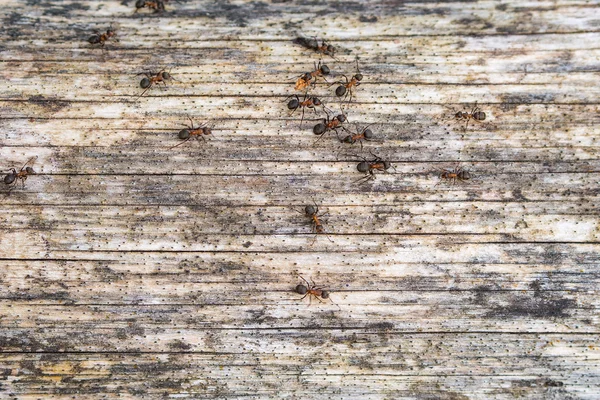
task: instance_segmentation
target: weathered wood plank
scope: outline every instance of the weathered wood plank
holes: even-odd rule
[[[10,193],[0,190],[0,398],[191,398],[472,399],[596,399],[600,393],[598,271],[600,262],[598,206],[600,111],[598,1],[566,0],[506,2],[487,1],[333,2],[167,2],[165,13],[134,12],[133,2],[101,1],[21,2],[6,0],[0,8],[0,79],[0,167],[16,167],[35,154],[37,175]],[[377,137],[364,147],[392,161],[396,169],[365,185],[356,185],[359,146],[344,147],[332,133],[316,143],[311,128],[322,114],[307,113],[303,129],[284,103],[297,77],[319,60],[318,55],[291,42],[298,35],[323,37],[339,48],[336,60],[325,57],[335,79],[354,72],[356,58],[365,77],[353,103],[343,108],[352,124],[371,125]],[[213,120],[214,138],[171,149],[189,115],[197,122]],[[336,304],[304,303],[293,290],[301,274],[329,288]],[[141,99],[138,72],[167,65],[176,79],[166,90],[153,88]],[[315,237],[301,208],[313,200],[320,204],[329,238]],[[453,168],[459,160],[474,175],[469,184],[439,184],[439,168]],[[469,111],[476,102],[487,114],[486,122],[465,128],[451,118],[456,111]],[[93,30],[114,24],[119,40],[108,41],[105,52],[85,42]],[[332,89],[320,84],[314,91],[330,108],[340,109]]]

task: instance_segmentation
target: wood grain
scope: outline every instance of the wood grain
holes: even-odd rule
[[[16,168],[35,155],[35,174],[11,190],[0,187],[0,398],[26,399],[291,398],[461,400],[488,399],[597,399],[600,395],[600,288],[599,155],[600,111],[599,1],[439,1],[319,2],[289,1],[167,2],[165,13],[135,12],[132,1],[3,1],[0,10],[0,169]],[[340,142],[345,132],[315,136],[311,130],[326,114],[307,110],[301,127],[300,112],[290,113],[285,102],[298,76],[311,69],[320,56],[293,43],[298,35],[323,37],[338,48],[336,59],[324,56],[332,83],[356,73],[356,58],[364,78],[352,103],[343,105],[351,131],[369,125],[376,136],[362,148]],[[392,162],[394,168],[362,185],[356,165],[372,152]],[[303,276],[332,291],[330,302],[307,301],[293,291]],[[167,68],[176,80],[141,95],[139,72]],[[190,119],[213,126],[210,139],[181,144],[176,135]],[[314,234],[303,208],[314,202],[319,206],[327,236]],[[464,166],[474,179],[454,184],[440,181],[440,170]],[[452,118],[457,111],[469,111],[476,105],[487,114],[485,122],[466,125]],[[105,30],[112,24],[119,40],[109,40],[103,50],[86,42],[95,30]],[[341,111],[334,89],[320,83],[312,90],[330,109]]]

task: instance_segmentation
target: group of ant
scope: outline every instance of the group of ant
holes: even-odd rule
[[[355,90],[361,83],[363,76],[356,61],[357,72],[350,79],[343,74],[344,81],[337,81],[328,86],[338,85],[334,93],[340,101],[341,113],[331,118],[330,111],[319,98],[308,94],[308,89],[316,86],[317,80],[322,79],[328,83],[326,78],[331,72],[330,68],[319,60],[313,71],[302,74],[296,81],[295,88],[305,92],[302,101],[298,95],[292,95],[287,107],[291,112],[302,109],[301,126],[303,122],[305,109],[312,109],[316,112],[316,107],[322,106],[327,117],[313,127],[313,133],[319,136],[319,141],[327,132],[334,132],[341,142],[351,144],[360,143],[362,152],[363,142],[370,140],[375,136],[369,127],[352,132],[346,128],[347,119],[342,106],[344,101],[351,103]],[[360,156],[356,156],[362,159],[357,165],[357,170],[366,175],[358,180],[365,182],[375,178],[375,171],[387,172],[392,166],[390,161],[385,160],[371,153],[374,158],[369,160]],[[9,194],[16,186],[17,182],[21,182],[23,188],[28,176],[36,174],[32,165],[38,157],[32,157],[18,171],[12,167],[2,181],[9,186]],[[163,84],[166,88],[166,81],[175,80],[167,70],[163,69],[157,73],[144,72],[137,75],[144,75],[140,82],[140,87],[144,90],[140,97],[154,85]],[[316,38],[312,39],[299,37],[294,42],[323,55],[331,56],[335,61],[336,48],[323,40],[320,45]],[[173,147],[181,145],[194,137],[199,139],[212,134],[212,129],[205,124],[195,128],[192,120],[189,116],[190,124],[179,132],[178,137],[184,141]],[[316,241],[317,235],[324,234],[331,241],[325,233],[322,218],[325,214],[319,214],[319,207],[315,204],[304,207],[304,213],[310,220]],[[295,293],[316,298],[320,301],[329,298],[329,292],[299,277],[306,283],[297,285]],[[471,173],[457,165],[453,170],[443,169],[440,175],[441,180],[454,183],[471,179]],[[476,106],[469,112],[456,112],[454,119],[466,122],[465,130],[471,120],[482,123],[487,115]],[[87,40],[92,45],[98,44],[103,48],[108,40],[114,37],[116,33],[112,26],[104,33],[97,32]],[[136,4],[136,12],[145,7],[159,13],[165,9],[164,4],[166,0],[148,1],[138,0]],[[339,129],[344,131],[348,134],[340,139]]]
[[[359,143],[362,151],[364,141],[368,141],[374,138],[373,131],[368,127],[352,131],[347,128],[347,117],[343,110],[344,101],[349,105],[352,101],[355,91],[362,81],[364,77],[360,70],[357,58],[356,63],[356,73],[349,78],[345,74],[340,75],[345,79],[329,84],[326,77],[331,74],[330,68],[320,60],[314,67],[313,71],[307,72],[298,77],[295,84],[295,89],[305,93],[302,99],[296,94],[289,96],[286,101],[291,98],[286,106],[293,114],[297,109],[302,109],[300,128],[302,125],[306,109],[312,109],[316,114],[316,107],[322,106],[326,114],[322,121],[313,126],[313,133],[319,136],[318,141],[328,132],[333,132],[340,142],[350,144]],[[314,95],[309,95],[308,90],[315,87],[320,78],[330,86],[336,85],[335,94],[340,102],[340,113],[334,116],[332,111],[324,105],[321,99]],[[366,182],[376,178],[375,171],[381,171],[385,172],[392,167],[391,163],[372,153],[373,158],[369,160],[359,155],[353,156],[362,160],[357,165],[357,170],[366,175],[357,181]],[[318,53],[322,56],[328,56],[337,61],[335,57],[336,48],[322,39],[321,44],[316,38],[297,37],[293,42]],[[340,131],[344,131],[345,135],[340,138]]]

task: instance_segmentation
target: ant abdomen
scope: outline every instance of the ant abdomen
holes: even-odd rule
[[[179,132],[178,137],[183,140],[190,138],[190,131],[187,129],[183,129]]]
[[[308,289],[307,287],[301,284],[298,284],[295,289],[296,293],[303,295],[307,293]]]
[[[320,135],[326,132],[326,125],[322,123],[318,123],[320,124],[315,125],[313,129],[313,133],[316,135]]]
[[[140,82],[140,87],[144,89],[146,89],[150,87],[151,83],[149,78],[145,77]]]

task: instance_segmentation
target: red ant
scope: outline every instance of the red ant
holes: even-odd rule
[[[308,296],[309,296],[309,304],[310,306],[313,297],[317,299],[319,302],[324,303],[323,299],[330,299],[330,292],[320,287],[317,287],[315,283],[311,278],[312,284],[307,281],[306,279],[301,276],[299,276],[305,283],[306,285],[302,284],[298,284],[295,289],[295,292],[304,296],[299,300],[302,300]],[[337,304],[335,305],[339,308]]]
[[[91,36],[87,41],[91,44],[100,44],[103,49],[106,41],[110,38],[116,35],[116,33],[112,26],[105,32],[107,33],[100,33],[97,31],[95,31],[95,35]]]
[[[338,86],[335,92],[336,96],[345,98],[349,96],[349,104],[352,100],[354,88],[360,85],[363,78],[363,76],[360,72],[358,65],[358,60],[356,60],[357,73],[351,77],[350,81],[346,75],[342,75],[345,79],[345,83],[341,81],[335,82],[334,84],[338,83],[341,86]]]
[[[325,76],[330,74],[330,70],[328,66],[324,64],[322,65],[320,61],[319,64],[315,64],[315,68],[312,72],[308,72],[302,75],[297,81],[295,87],[296,90],[300,90],[302,91],[307,90],[310,84],[316,85],[316,80],[317,82],[318,77],[322,77],[327,83]]]
[[[139,97],[142,97],[150,87],[161,82],[163,83],[166,88],[166,80],[175,80],[170,74],[170,73],[165,71],[165,69],[163,69],[156,74],[155,76],[153,72],[147,72],[136,74],[139,75],[146,75],[140,82],[140,87],[145,89]]]
[[[184,125],[189,129],[183,129],[179,132],[178,137],[184,141],[176,145],[169,148],[170,149],[181,145],[189,141],[192,137],[196,137],[197,139],[201,138],[205,140],[204,136],[212,135],[212,131],[210,127],[205,123],[194,129],[193,121],[189,115],[188,117],[190,121],[190,125]]]
[[[471,179],[471,174],[466,170],[458,164],[457,164],[453,170],[443,169],[440,175],[440,181],[435,186],[439,185],[441,183],[445,180],[450,182],[453,186],[457,181],[460,182],[467,181]]]
[[[343,110],[342,113],[332,118],[331,119],[329,113],[327,113],[327,117],[321,123],[317,124],[313,127],[313,133],[316,135],[321,135],[317,141],[321,139],[325,134],[327,132],[333,130],[338,136],[338,129],[342,129],[346,130],[347,129],[341,125],[347,121],[347,117],[343,114]]]
[[[372,139],[374,136],[373,132],[367,127],[366,127],[359,133],[351,134],[343,138],[341,141],[345,143],[354,144],[359,141],[361,148],[361,152],[363,148],[363,141],[367,141]]]
[[[306,94],[301,102],[300,99],[297,95],[289,96],[288,98],[292,97],[287,106],[289,110],[293,112],[299,108],[302,108],[302,112],[301,125],[302,126],[305,110],[307,108],[311,108],[316,112],[315,107],[322,105],[321,100],[315,96],[309,96]]]
[[[305,206],[304,210],[304,214],[311,219],[312,232],[317,235],[321,234],[325,234],[325,235],[331,243],[333,241],[326,235],[322,220],[321,218],[328,213],[319,214],[319,209],[313,199],[314,206],[310,205]],[[317,238],[316,235],[311,244],[312,245]]]
[[[302,37],[297,37],[294,42],[308,49],[314,50],[319,53],[330,56],[335,60],[335,54],[336,50],[334,46],[328,43],[323,39],[320,46],[315,36],[311,39]]]
[[[465,130],[466,130],[471,119],[477,122],[481,122],[485,120],[486,116],[485,112],[480,111],[479,107],[475,106],[470,112],[462,112],[460,111],[455,113],[454,118],[457,120],[466,120]]]
[[[152,1],[142,0],[138,0],[135,4],[136,9],[135,13],[141,9],[143,8],[147,8],[152,10],[156,13],[157,12],[165,11],[165,5],[163,0],[156,0]]]
[[[375,171],[387,172],[388,169],[393,168],[390,161],[383,160],[381,157],[374,155],[371,151],[371,155],[375,158],[369,161],[366,158],[358,156],[357,157],[363,160],[357,164],[357,170],[362,173],[366,173],[366,176],[357,180],[356,182],[362,181],[366,182],[373,179],[376,179]]]
[[[7,185],[12,185],[9,190],[9,194],[13,190],[18,180],[21,180],[22,186],[24,190],[24,183],[29,175],[33,175],[37,173],[31,168],[37,157],[32,157],[24,164],[18,172],[13,168],[11,168],[9,173],[5,176],[3,181]]]

